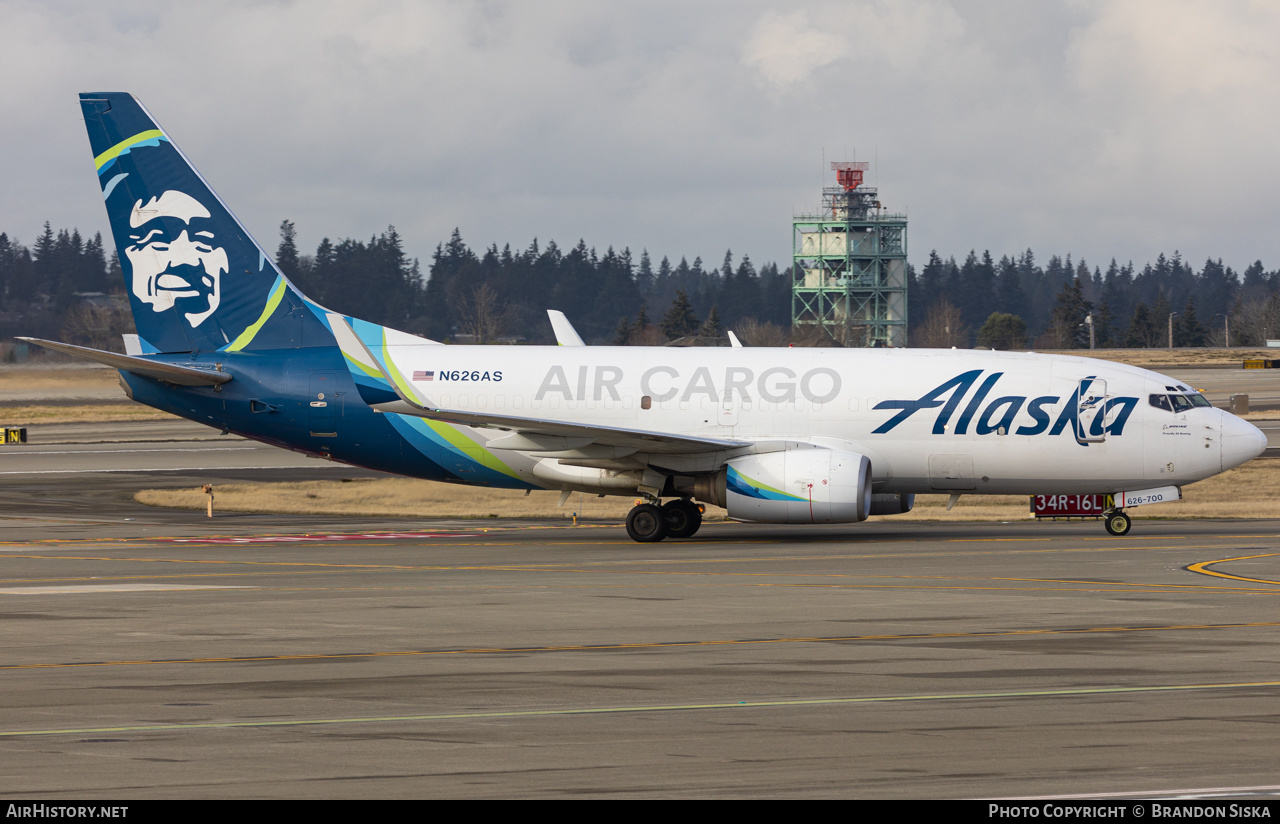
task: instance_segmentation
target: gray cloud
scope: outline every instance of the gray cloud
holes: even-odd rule
[[[309,2],[181,4],[0,2],[4,110],[0,139],[8,157],[0,226],[29,244],[45,220],[90,231],[106,228],[74,93],[117,89],[135,92],[266,246],[273,248],[280,219],[295,220],[305,249],[328,236],[368,236],[395,222],[411,253],[425,259],[456,225],[473,246],[552,239],[718,260],[726,247],[761,262],[790,256],[790,213],[817,205],[824,158],[878,160],[872,174],[888,207],[911,213],[910,257],[920,263],[929,252],[1066,253],[1103,265],[1112,257],[1140,262],[1176,248],[1197,264],[1210,254],[1240,268],[1256,258],[1280,266],[1280,242],[1273,238],[1278,162],[1269,144],[1278,114],[1280,7],[1189,2],[807,3],[349,3]]]

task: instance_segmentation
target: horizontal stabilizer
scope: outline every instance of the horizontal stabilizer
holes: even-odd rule
[[[19,337],[18,339],[70,355],[84,358],[144,377],[184,386],[207,386],[228,383],[232,378],[231,374],[200,368],[183,366],[69,344],[28,337]]]

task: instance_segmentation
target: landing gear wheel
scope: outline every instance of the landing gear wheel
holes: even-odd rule
[[[626,520],[627,532],[632,539],[638,542],[655,542],[663,540],[668,534],[667,523],[662,511],[658,507],[651,504],[641,504],[634,507],[629,513]]]
[[[1110,535],[1117,536],[1122,536],[1128,533],[1131,527],[1131,519],[1123,512],[1118,511],[1109,513],[1104,516],[1104,525],[1106,530]]]
[[[700,509],[690,501],[685,499],[676,499],[662,506],[661,511],[666,522],[667,536],[674,538],[685,538],[693,536],[700,528],[702,521],[702,514]]]

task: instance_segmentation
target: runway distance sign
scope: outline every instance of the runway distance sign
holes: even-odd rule
[[[1078,494],[1072,495],[1060,494],[1058,495],[1040,495],[1030,496],[1030,511],[1036,517],[1101,517],[1107,510],[1116,508],[1115,494]]]
[[[1030,497],[1030,512],[1037,518],[1072,517],[1101,517],[1111,509],[1124,509],[1149,504],[1181,500],[1181,488],[1174,485],[1156,488],[1110,494],[1036,495]]]

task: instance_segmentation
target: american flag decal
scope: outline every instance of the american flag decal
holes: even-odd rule
[[[435,371],[429,371],[415,370],[413,374],[413,381],[425,381],[429,382],[434,380]]]

